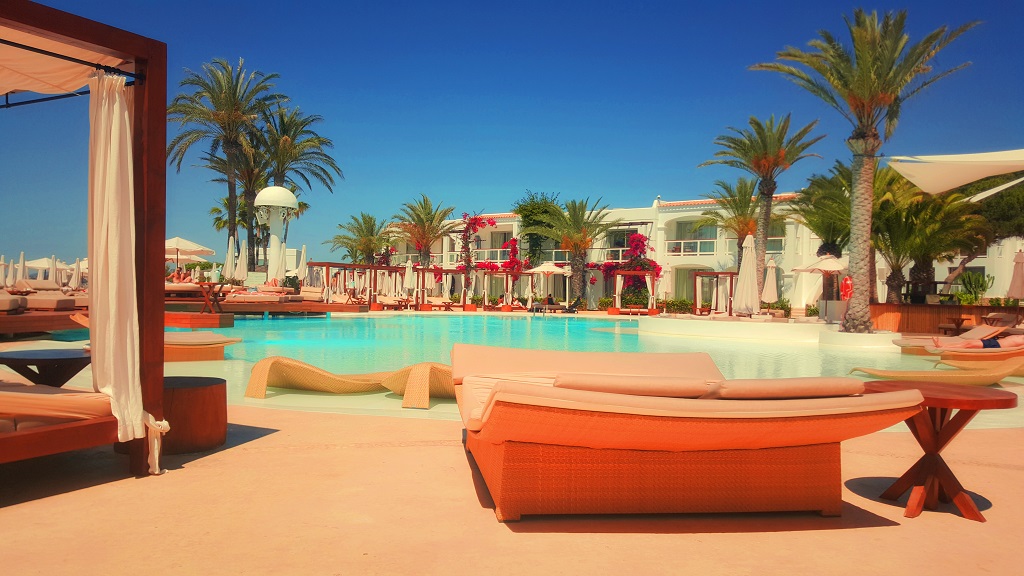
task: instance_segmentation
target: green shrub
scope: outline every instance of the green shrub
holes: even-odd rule
[[[632,305],[647,306],[649,301],[646,290],[642,292],[636,291],[628,293],[624,292],[621,296],[621,306],[625,307]]]
[[[1003,300],[998,297],[994,297],[989,299],[989,305],[999,307],[1003,306]]]
[[[973,293],[969,292],[960,292],[955,294],[956,297],[960,305],[973,305],[977,304],[979,300],[977,296]]]
[[[783,310],[785,317],[789,318],[792,314],[791,303],[787,298],[781,298],[770,305],[762,303],[762,307],[766,307],[769,309]]]
[[[668,313],[688,313],[692,312],[692,301],[685,299],[671,299],[667,300],[658,300],[656,307],[664,310]]]
[[[501,298],[500,296],[490,295],[488,299],[489,304],[493,306],[497,305],[501,302]]]
[[[456,293],[452,295],[451,296],[450,298],[452,302],[456,303],[460,303],[462,295],[461,291]]]
[[[283,281],[282,286],[298,290],[300,286],[299,280],[297,276],[286,276]]]
[[[973,304],[978,303],[983,298],[985,294],[994,284],[994,277],[990,275],[986,277],[983,273],[969,272],[964,272],[960,277],[961,293],[966,293],[971,295],[974,299],[969,303]],[[962,298],[959,303],[964,304]]]
[[[478,306],[483,304],[483,298],[482,294],[477,296],[472,296],[470,299],[470,303]]]
[[[805,310],[805,316],[810,317],[819,316],[819,310],[816,305],[808,305]],[[789,315],[787,313],[787,318]]]
[[[598,299],[597,309],[601,311],[606,311],[614,305],[614,297],[603,297]]]

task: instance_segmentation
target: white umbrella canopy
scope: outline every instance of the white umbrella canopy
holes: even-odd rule
[[[176,237],[165,240],[165,256],[174,258],[177,263],[180,256],[189,255],[199,256],[208,255],[214,255],[215,251],[211,249],[180,237]]]
[[[1013,259],[1014,263],[1012,275],[1006,298],[1024,299],[1024,251],[1018,250]]]
[[[765,303],[771,304],[778,301],[777,279],[777,265],[773,258],[768,261],[766,268],[766,275],[764,283],[764,287],[761,296],[761,301]]]
[[[25,279],[26,275],[26,265],[25,261],[24,252],[20,253],[19,261],[15,277],[13,282],[11,282],[12,285],[17,282]]]
[[[792,269],[795,272],[815,272],[820,273],[824,276],[826,274],[837,274],[848,268],[848,262],[842,259],[839,259],[832,255],[826,254],[817,261],[805,267],[797,268]],[[823,299],[825,303],[825,308],[824,312],[827,319],[828,315],[827,309],[829,298],[823,295]]]
[[[71,277],[68,284],[69,288],[73,290],[78,290],[82,286],[81,277],[81,263],[79,259],[76,259]]]
[[[402,287],[407,290],[415,290],[416,286],[416,278],[413,269],[413,264],[411,259],[407,259],[405,266],[405,270]]]
[[[753,235],[748,235],[745,239],[742,246],[742,261],[733,298],[733,312],[737,314],[752,314],[759,309],[759,297],[756,284],[756,259]]]
[[[4,281],[4,284],[9,287],[14,285],[16,281],[17,266],[12,259],[8,265],[7,270],[6,277]]]
[[[247,239],[245,238],[241,238],[240,243],[238,258],[232,278],[237,281],[243,282],[247,279],[248,267],[248,252]]]
[[[308,267],[306,257],[306,245],[302,245],[300,253],[299,260],[296,271],[296,274],[300,282],[304,282],[308,275]]]
[[[285,256],[287,253],[286,243],[282,242],[280,248],[279,256],[275,264],[275,269],[272,274],[268,275],[268,279],[271,278],[281,281],[285,278],[286,272],[286,260]]]
[[[167,261],[175,261],[178,265],[182,264],[195,263],[205,263],[210,262],[200,256],[194,255],[185,255],[183,254],[175,259],[173,258]]]
[[[233,277],[235,265],[235,241],[234,236],[229,236],[223,271],[223,276],[225,280]]]

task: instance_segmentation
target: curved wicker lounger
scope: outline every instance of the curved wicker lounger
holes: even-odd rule
[[[434,397],[455,398],[455,393],[450,366],[437,363],[421,363],[395,371],[348,375],[332,373],[291,358],[273,356],[261,360],[254,366],[245,394],[248,398],[265,398],[267,387],[307,390],[339,394],[344,393],[375,392],[387,390],[403,396],[403,408],[429,408],[429,398]]]
[[[985,360],[977,361],[955,360],[939,360],[937,364],[945,365],[960,369],[969,370],[997,369],[1016,359],[1008,359],[1006,360]],[[1020,377],[1024,377],[1024,363],[1021,363],[1017,368],[1010,376]]]
[[[224,347],[241,342],[242,338],[224,336],[215,332],[205,331],[196,331],[192,332],[165,332],[164,337],[164,362],[224,360]],[[80,313],[69,315],[69,319],[87,328],[91,327],[89,317]]]
[[[892,370],[865,368],[853,368],[850,373],[861,372],[874,377],[896,380],[918,380],[972,386],[988,386],[999,382],[1005,378],[1016,375],[1017,371],[1024,372],[1024,357],[1019,357],[996,362],[986,362],[987,367],[978,369],[973,368],[961,370]],[[977,363],[965,362],[965,364],[979,364]]]
[[[994,348],[974,349],[952,348],[937,348],[929,346],[925,348],[928,353],[935,355],[941,355],[941,360],[989,361],[1004,360],[1019,357],[1024,357],[1024,346],[1011,348]]]

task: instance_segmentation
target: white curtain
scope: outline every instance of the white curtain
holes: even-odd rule
[[[624,276],[616,274],[615,279],[615,308],[621,308],[621,294]]]
[[[93,383],[94,389],[111,397],[112,411],[118,422],[118,439],[122,441],[145,437],[146,429],[141,392],[139,331],[136,292],[134,203],[131,116],[125,78],[98,73],[89,81],[90,97],[89,245],[91,307],[91,338]]]

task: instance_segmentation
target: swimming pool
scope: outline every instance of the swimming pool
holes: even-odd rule
[[[359,373],[396,369],[423,361],[449,362],[452,344],[459,342],[536,349],[615,352],[709,352],[727,378],[845,375],[856,365],[892,369],[926,369],[934,364],[920,357],[800,343],[663,336],[638,333],[636,321],[562,315],[529,316],[452,314],[375,314],[370,316],[317,317],[313,318],[273,317],[266,319],[236,318],[235,327],[217,331],[242,338],[244,342],[226,349],[229,358],[254,362],[273,354],[295,358],[336,373]]]

